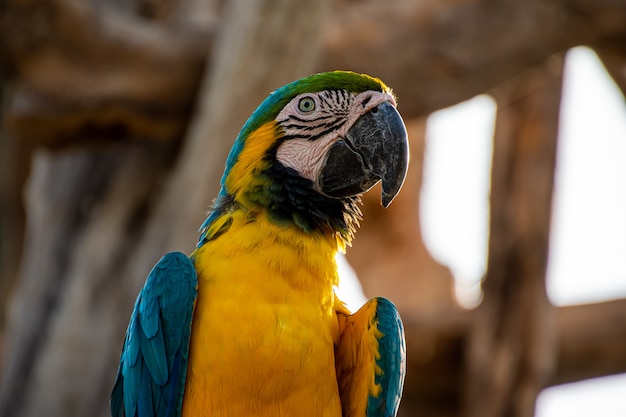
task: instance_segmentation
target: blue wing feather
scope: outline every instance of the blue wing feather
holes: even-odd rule
[[[395,307],[389,300],[380,297],[375,299],[377,303],[374,321],[382,335],[378,340],[378,350],[379,356],[376,360],[377,365],[383,372],[375,376],[375,383],[381,386],[382,390],[381,394],[377,397],[370,395],[368,399],[367,412],[367,417],[394,417],[397,413],[403,388],[406,366],[405,361],[406,351],[403,326],[399,315]]]
[[[131,317],[121,355],[117,377],[111,396],[110,408],[113,417],[179,417],[181,413],[188,360],[189,341],[191,334],[191,325],[197,292],[197,277],[192,263],[186,255],[177,252],[167,254],[158,262],[150,273],[143,288],[138,297]]]
[[[344,417],[396,417],[403,388],[405,373],[405,346],[403,326],[395,306],[389,301],[383,298],[376,298],[369,301],[355,313],[350,315],[343,311],[338,311],[341,335],[335,350],[335,356],[338,385]]]

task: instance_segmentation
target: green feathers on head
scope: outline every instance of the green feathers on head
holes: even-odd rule
[[[276,118],[278,114],[296,95],[307,93],[313,93],[329,89],[341,89],[350,92],[359,93],[371,90],[376,91],[391,91],[381,80],[365,74],[360,74],[349,71],[334,71],[311,75],[292,82],[272,92],[259,106],[252,114],[241,130],[229,154],[226,164],[226,171],[222,180],[222,187],[224,179],[228,174],[228,168],[234,164],[245,143],[246,138],[263,124]]]
[[[296,96],[305,93],[313,93],[329,89],[340,90],[345,90],[349,92],[359,93],[371,90],[376,91],[391,91],[381,80],[365,74],[360,74],[348,71],[334,71],[330,72],[320,73],[305,77],[290,83],[276,90],[269,95],[253,113],[242,129],[236,141],[238,141],[246,138],[254,130],[266,122],[274,119],[282,109],[286,105]]]

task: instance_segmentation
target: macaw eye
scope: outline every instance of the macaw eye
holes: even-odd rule
[[[316,103],[314,99],[310,97],[304,97],[302,98],[301,98],[298,104],[298,110],[303,113],[309,113],[315,110],[316,108]]]

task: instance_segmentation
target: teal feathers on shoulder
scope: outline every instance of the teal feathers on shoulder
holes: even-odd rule
[[[177,417],[181,415],[183,393],[186,376],[191,328],[191,324],[197,291],[197,279],[195,269],[187,256],[177,251],[165,255],[154,267],[137,299],[130,321],[122,351],[116,381],[111,395],[110,408],[113,417],[130,417],[157,416]]]

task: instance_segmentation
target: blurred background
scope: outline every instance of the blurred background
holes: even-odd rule
[[[345,278],[339,290],[355,310],[366,297],[384,295],[398,305],[406,325],[408,369],[401,416],[626,416],[626,134],[626,1],[604,0],[421,0],[306,0],[4,0],[0,5],[0,416],[105,416],[131,306],[152,265],[168,250],[192,251],[197,239],[197,228],[217,191],[226,153],[249,114],[268,93],[289,81],[317,71],[347,69],[378,76],[395,90],[411,140],[411,167],[404,188],[390,209],[382,210],[376,191],[364,196],[365,221],[341,265]]]

